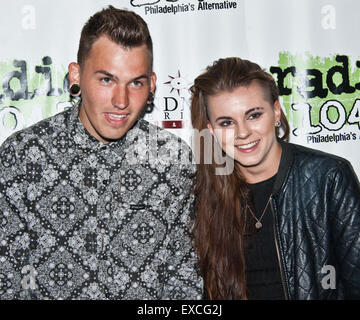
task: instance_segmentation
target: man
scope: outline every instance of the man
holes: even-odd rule
[[[70,93],[74,96],[81,95],[80,102],[68,110],[13,135],[4,142],[0,150],[0,299],[201,299],[202,283],[196,272],[196,259],[188,236],[190,223],[189,214],[192,204],[190,175],[193,171],[188,146],[170,133],[139,119],[147,103],[152,103],[157,76],[152,71],[152,42],[146,23],[135,13],[110,7],[91,17],[82,30],[78,54],[78,63],[69,64]]]

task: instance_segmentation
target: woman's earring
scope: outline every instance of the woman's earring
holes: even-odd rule
[[[73,84],[72,84],[69,91],[70,91],[70,95],[75,97],[80,95],[81,93],[81,89],[79,84],[75,83]]]
[[[280,126],[281,128],[281,121],[277,121],[275,125],[275,126],[279,128]]]

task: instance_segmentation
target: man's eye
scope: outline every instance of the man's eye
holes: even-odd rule
[[[102,82],[107,84],[111,82],[111,78],[107,77],[102,78],[100,79],[101,81]]]
[[[137,87],[144,85],[143,84],[143,82],[136,80],[134,82],[133,80],[133,85]]]

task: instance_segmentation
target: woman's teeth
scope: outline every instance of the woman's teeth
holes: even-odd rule
[[[254,147],[257,143],[258,145],[259,140],[256,141],[245,145],[237,145],[236,147],[240,149],[248,149]]]

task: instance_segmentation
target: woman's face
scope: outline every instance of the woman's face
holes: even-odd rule
[[[255,183],[267,179],[276,174],[280,160],[281,154],[281,147],[276,138],[275,129],[276,122],[280,120],[281,112],[280,105],[278,101],[273,105],[266,98],[266,94],[261,86],[257,82],[252,82],[247,86],[241,86],[230,92],[226,91],[208,97],[208,114],[209,116],[208,127],[224,151],[235,160],[246,180],[250,183]]]

